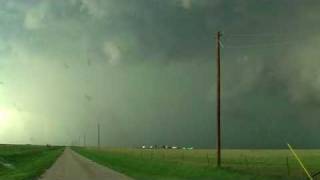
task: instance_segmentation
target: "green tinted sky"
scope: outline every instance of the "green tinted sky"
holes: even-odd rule
[[[320,143],[316,142],[320,126],[319,116],[320,98],[320,63],[319,58],[320,36],[319,13],[320,3],[316,1],[279,0],[244,1],[198,0],[0,0],[0,143],[51,143],[66,144],[86,134],[89,144],[96,145],[96,124],[100,121],[102,128],[103,144],[113,146],[135,146],[145,144],[172,144],[205,147],[213,147],[215,143],[215,78],[215,33],[219,30],[224,32],[222,53],[223,67],[223,143],[225,147],[285,147],[286,142],[306,147],[319,147]]]

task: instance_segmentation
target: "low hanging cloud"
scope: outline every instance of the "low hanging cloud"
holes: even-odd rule
[[[317,36],[312,36],[312,38],[308,38],[302,47],[300,46],[294,46],[288,55],[288,59],[280,62],[280,69],[284,71],[283,75],[287,80],[288,90],[292,101],[298,103],[306,103],[310,102],[314,104],[320,104],[320,96],[318,92],[320,91],[320,64],[319,59],[320,53],[317,48],[320,46],[320,35]]]
[[[182,2],[180,2],[182,7],[186,9],[190,9],[192,6],[192,0],[179,0]]]
[[[105,42],[103,46],[103,51],[105,55],[107,60],[110,64],[115,65],[119,64],[121,60],[121,52],[119,47],[115,44],[111,42]]]
[[[222,76],[222,87],[223,91],[221,95],[224,101],[228,101],[240,97],[244,94],[249,92],[253,90],[255,86],[257,86],[263,75],[264,62],[260,59],[249,58],[246,54],[235,59],[232,65],[228,64],[227,67],[222,66],[222,70],[226,69],[230,70],[226,73],[229,74],[226,76],[224,70]],[[211,86],[208,92],[208,100],[212,102],[216,100],[216,84]]]
[[[24,23],[25,27],[29,30],[34,30],[42,28],[44,26],[46,22],[45,22],[50,5],[49,1],[43,0],[45,1],[43,1],[34,7],[31,7],[26,13]]]
[[[97,0],[81,0],[82,5],[81,8],[82,11],[85,10],[89,13],[88,14],[93,16],[99,18],[103,17],[105,14],[105,12],[101,4],[101,1]]]

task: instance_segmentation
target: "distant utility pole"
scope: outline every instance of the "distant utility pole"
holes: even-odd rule
[[[98,147],[100,150],[100,126],[99,122],[97,126],[98,132]]]
[[[221,69],[220,50],[220,40],[222,35],[220,31],[218,32],[217,33],[216,43],[217,51],[217,113],[217,127],[216,145],[217,163],[217,167],[221,167],[221,123],[220,119],[221,111]]]
[[[86,147],[86,133],[83,138],[83,146]]]

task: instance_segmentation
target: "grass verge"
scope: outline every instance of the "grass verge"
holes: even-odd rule
[[[28,145],[24,146],[6,145],[0,145],[0,180],[34,180],[38,178],[42,174],[54,163],[57,158],[63,151],[63,147],[54,147],[34,146]]]
[[[117,171],[132,177],[137,180],[207,180],[211,179],[228,180],[267,180],[280,179],[279,177],[273,176],[263,176],[255,174],[251,174],[227,168],[215,168],[214,165],[198,163],[196,160],[192,161],[188,161],[180,162],[182,161],[173,160],[169,157],[166,159],[157,157],[149,153],[147,159],[141,152],[135,153],[127,153],[131,151],[125,151],[121,150],[117,151],[102,150],[74,147],[73,150],[90,159],[100,164],[111,168]]]

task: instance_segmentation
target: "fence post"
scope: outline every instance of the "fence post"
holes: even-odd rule
[[[166,157],[166,150],[163,150],[163,158],[165,161]]]
[[[185,155],[183,149],[182,152],[182,161],[184,161]]]
[[[249,163],[246,155],[244,156],[245,160],[246,168],[249,169]]]
[[[288,176],[290,176],[290,172],[289,159],[287,155],[286,159],[286,163]]]
[[[151,151],[151,161],[153,158],[154,150],[152,148]]]

